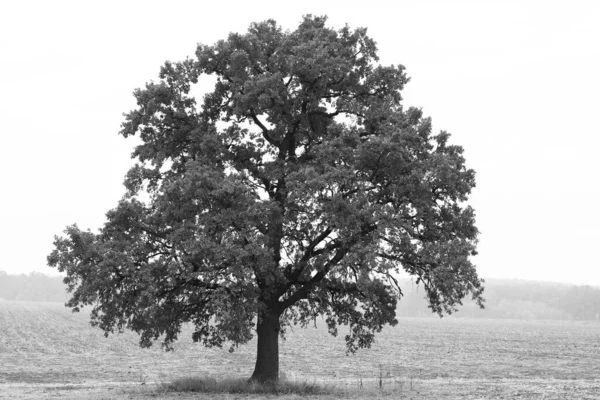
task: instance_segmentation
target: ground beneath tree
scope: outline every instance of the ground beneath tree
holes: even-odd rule
[[[481,379],[438,379],[425,380],[414,379],[410,382],[388,386],[379,389],[377,381],[363,382],[363,389],[341,383],[337,383],[332,394],[313,396],[285,395],[280,396],[270,395],[180,393],[166,393],[159,385],[152,383],[144,385],[127,383],[109,382],[82,384],[0,384],[0,399],[16,399],[20,400],[31,399],[101,399],[105,400],[138,399],[193,399],[197,400],[212,399],[248,399],[277,398],[282,400],[319,398],[323,400],[344,398],[359,399],[393,398],[412,399],[443,399],[447,400],[470,399],[536,399],[555,400],[562,399],[600,399],[600,381],[576,380],[508,379],[489,380]]]

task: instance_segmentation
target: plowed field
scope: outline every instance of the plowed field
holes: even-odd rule
[[[280,343],[282,375],[291,380],[321,381],[337,388],[336,394],[320,398],[366,398],[383,397],[415,399],[600,399],[600,322],[485,320],[445,318],[418,319],[405,317],[395,328],[387,328],[379,335],[373,348],[347,356],[342,338],[332,338],[324,328],[288,331],[287,340]],[[252,373],[255,345],[254,341],[233,353],[220,349],[207,349],[191,341],[189,329],[185,330],[174,352],[165,353],[159,348],[139,349],[137,335],[130,332],[105,337],[99,329],[90,327],[86,313],[73,314],[61,304],[0,301],[0,398],[12,399],[65,398],[81,399],[170,398],[246,398],[229,395],[204,397],[160,392],[161,383],[186,376],[247,377]]]

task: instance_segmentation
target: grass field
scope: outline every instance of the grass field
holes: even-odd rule
[[[319,396],[324,399],[333,398],[481,399],[600,399],[600,322],[485,320],[442,318],[401,318],[398,327],[384,329],[372,349],[346,356],[343,339],[330,337],[324,329],[296,329],[280,344],[282,376],[292,381],[316,381],[334,389],[332,394]],[[250,343],[232,354],[220,349],[207,349],[191,341],[189,334],[184,334],[173,352],[165,353],[159,348],[139,349],[136,334],[130,332],[105,338],[102,331],[89,327],[87,313],[72,314],[60,304],[0,301],[0,398],[13,399],[59,398],[64,399],[125,399],[158,398],[162,399],[257,398],[253,395],[205,395],[164,392],[164,384],[183,377],[209,376],[218,379],[248,377],[253,370],[255,343]],[[297,395],[284,395],[285,399],[297,398]]]

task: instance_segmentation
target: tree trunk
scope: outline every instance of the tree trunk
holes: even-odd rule
[[[266,310],[259,314],[257,326],[257,355],[255,369],[249,381],[256,381],[262,383],[278,381],[279,363],[279,353],[278,344],[280,327],[279,314],[272,310]]]

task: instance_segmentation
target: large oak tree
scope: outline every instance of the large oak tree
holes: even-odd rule
[[[126,193],[97,234],[69,226],[48,258],[49,264],[66,274],[65,282],[72,295],[68,307],[92,306],[91,321],[107,333],[129,329],[139,332],[143,347],[160,338],[169,349],[185,322],[194,326],[193,339],[211,347],[229,343],[232,349],[257,335],[257,359],[252,379],[264,382],[278,379],[278,338],[289,324],[304,325],[323,315],[331,334],[336,335],[341,324],[349,332],[345,337],[349,351],[369,346],[385,324],[396,325],[395,306],[402,295],[396,279],[407,272],[423,285],[433,313],[453,312],[468,293],[482,306],[482,283],[468,257],[476,253],[477,232],[473,209],[464,203],[475,184],[474,171],[466,168],[462,147],[448,144],[449,133],[432,134],[431,121],[417,108],[403,109],[401,92],[408,79],[402,66],[379,66],[376,45],[363,29],[329,29],[324,17],[306,16],[295,31],[283,31],[273,20],[252,24],[246,34],[233,34],[212,46],[198,45],[195,59],[165,63],[160,72],[160,80],[135,91],[138,107],[126,115],[120,134],[141,139],[132,156],[137,161],[125,178]],[[193,89],[203,74],[215,78],[215,87],[198,102]]]

